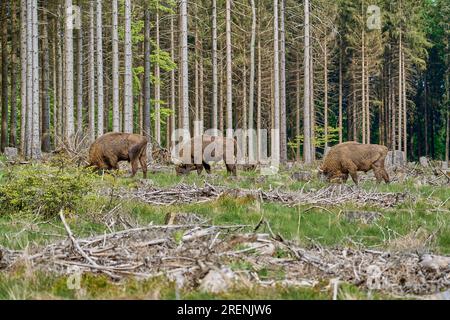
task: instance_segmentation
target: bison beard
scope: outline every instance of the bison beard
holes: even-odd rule
[[[89,165],[100,170],[119,170],[118,163],[120,161],[127,161],[131,163],[132,171],[132,177],[134,177],[138,169],[138,163],[140,163],[143,172],[144,180],[147,176],[147,147],[148,139],[141,135],[125,133],[107,133],[95,140],[92,144],[89,150],[89,157],[88,161]]]
[[[388,151],[387,147],[374,144],[362,144],[355,142],[346,142],[332,147],[326,156],[321,167],[318,170],[327,177],[329,181],[340,179],[345,183],[350,175],[355,184],[358,184],[357,172],[359,171],[368,172],[369,170],[373,170],[378,184],[383,180],[387,183],[389,183],[389,177],[384,167],[385,159],[387,155]]]
[[[222,137],[204,135],[202,136],[197,136],[191,139],[183,145],[179,152],[179,159],[183,159],[182,163],[177,165],[175,168],[177,175],[189,174],[191,170],[196,169],[199,176],[204,168],[209,175],[211,171],[210,162],[213,161],[224,161],[226,166],[227,172],[236,177],[236,164],[235,157],[237,154],[237,144],[235,140]],[[184,157],[183,153],[187,149],[189,156]]]

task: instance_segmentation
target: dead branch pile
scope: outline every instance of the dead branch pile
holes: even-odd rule
[[[336,249],[326,249],[317,245],[309,250],[266,234],[245,232],[245,225],[215,226],[204,224],[178,225],[151,225],[124,230],[82,239],[75,238],[61,214],[69,239],[51,244],[28,253],[0,248],[3,255],[0,261],[0,267],[11,268],[16,263],[24,262],[33,268],[63,274],[72,274],[76,271],[83,272],[103,273],[117,280],[131,276],[143,279],[159,276],[164,276],[176,282],[178,287],[197,288],[214,291],[225,290],[231,286],[238,285],[250,286],[255,283],[266,286],[277,284],[300,286],[313,286],[324,280],[337,280],[354,284],[362,288],[400,295],[423,295],[450,289],[450,257],[428,255],[420,256],[414,253],[377,251],[373,250],[344,248]],[[232,265],[252,265],[242,270],[231,269],[227,266]],[[276,258],[276,252],[285,251],[284,258]],[[266,270],[262,275],[260,270]],[[280,280],[280,270],[283,276]]]
[[[164,205],[181,204],[200,203],[213,200],[223,196],[238,197],[252,197],[267,202],[276,202],[284,204],[288,206],[295,206],[304,204],[321,205],[337,205],[349,202],[353,202],[358,205],[373,204],[383,207],[392,207],[406,200],[410,195],[406,193],[387,193],[372,191],[367,191],[356,186],[340,185],[333,185],[317,190],[306,191],[302,190],[296,192],[290,191],[282,191],[278,189],[274,189],[266,191],[260,189],[254,190],[230,188],[219,186],[214,186],[206,182],[203,188],[195,185],[179,184],[170,188],[163,188],[147,185],[142,185],[133,190],[122,188],[120,192],[116,192],[117,196],[121,198],[138,200],[153,205]],[[105,195],[111,192],[104,191]]]

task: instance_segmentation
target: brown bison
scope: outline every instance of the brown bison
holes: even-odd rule
[[[236,165],[237,145],[236,140],[218,136],[203,135],[194,137],[184,144],[182,143],[177,157],[173,158],[174,163],[178,165],[175,167],[177,175],[185,174],[189,174],[191,170],[196,169],[198,174],[200,175],[204,167],[208,175],[211,171],[210,162],[223,160],[226,166],[227,172],[233,174],[231,175],[236,176]],[[183,151],[189,152],[190,156],[183,157]]]
[[[114,132],[105,134],[95,140],[92,144],[89,150],[88,166],[93,166],[100,170],[119,170],[118,163],[120,161],[127,161],[131,163],[132,171],[132,176],[135,176],[138,169],[138,163],[139,161],[143,172],[144,180],[147,176],[147,148],[148,138],[137,134],[122,133],[118,132]]]
[[[325,158],[319,170],[319,172],[325,175],[329,181],[340,179],[345,183],[350,175],[355,184],[358,184],[357,170],[358,171],[368,172],[369,170],[373,170],[378,184],[382,179],[387,183],[389,183],[389,177],[384,167],[385,159],[387,155],[388,151],[387,147],[381,145],[371,144],[362,144],[355,142],[345,142],[337,145],[331,148]]]

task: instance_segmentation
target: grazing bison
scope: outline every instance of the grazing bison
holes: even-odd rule
[[[132,176],[134,176],[138,169],[138,162],[140,162],[144,178],[147,176],[147,148],[148,138],[137,134],[122,133],[118,132],[114,132],[105,134],[95,140],[90,147],[89,152],[88,166],[93,166],[100,170],[119,170],[118,163],[120,161],[127,161],[131,163],[132,169]]]
[[[325,175],[329,181],[341,178],[344,183],[348,180],[348,175],[350,174],[355,184],[358,184],[357,171],[361,171],[366,172],[373,169],[377,182],[380,183],[382,179],[387,183],[389,183],[389,177],[384,167],[385,159],[387,155],[388,151],[387,147],[374,144],[362,144],[355,142],[345,142],[337,145],[331,148],[325,158],[319,170],[319,172]]]
[[[223,160],[226,166],[227,172],[233,174],[231,175],[236,176],[236,167],[237,145],[236,140],[217,136],[201,135],[203,136],[197,136],[182,144],[177,157],[173,158],[175,164],[177,164],[176,171],[177,175],[185,174],[189,174],[191,170],[196,169],[199,176],[204,168],[209,175],[211,168],[209,163],[213,161],[217,162]],[[183,152],[189,152],[191,156],[183,156]]]

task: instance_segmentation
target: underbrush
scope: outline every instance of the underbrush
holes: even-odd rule
[[[88,171],[83,169],[77,168],[64,169],[46,165],[33,165],[29,165],[10,167],[6,168],[3,174],[0,185],[0,214],[9,213],[36,213],[43,216],[52,216],[57,214],[62,209],[70,211],[74,210],[80,202],[84,195],[89,192],[94,181],[94,175]]]

